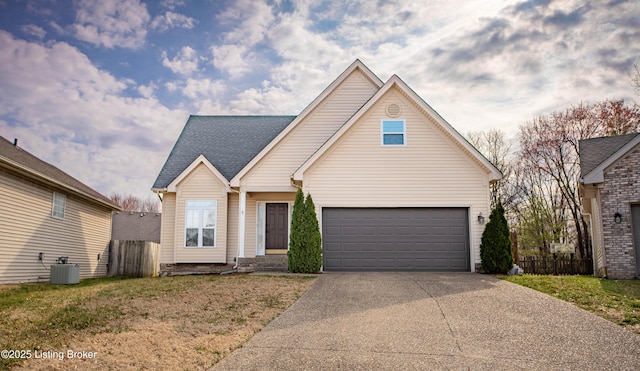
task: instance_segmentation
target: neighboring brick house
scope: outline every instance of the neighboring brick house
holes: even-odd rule
[[[617,136],[590,139],[580,141],[581,178],[584,213],[590,221],[593,244],[595,275],[617,279],[631,279],[640,276],[640,133]]]

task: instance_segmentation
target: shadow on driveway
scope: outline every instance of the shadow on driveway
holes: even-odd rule
[[[474,369],[637,369],[640,364],[640,337],[581,309],[538,292],[488,276],[469,273],[326,273],[321,275],[310,291],[245,345],[216,365],[216,369],[447,369],[469,368]]]

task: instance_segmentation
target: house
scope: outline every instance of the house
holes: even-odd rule
[[[157,212],[142,212],[124,211],[113,213],[112,222],[112,227],[111,240],[118,240],[147,241],[160,243],[161,213]]]
[[[294,196],[298,188],[313,196],[323,239],[323,267],[325,271],[362,270],[475,271],[480,264],[479,247],[484,225],[478,221],[490,213],[489,184],[501,178],[500,172],[396,75],[384,83],[357,59],[297,116],[190,116],[152,189],[162,196],[161,269],[185,263],[227,263],[250,268],[256,260],[269,255],[286,255]]]
[[[631,279],[640,276],[640,213],[640,133],[581,140],[579,144],[581,171],[581,192],[583,199],[584,214],[589,221],[592,239],[595,275],[617,279]]]
[[[111,212],[120,209],[102,195],[54,166],[37,158],[18,146],[16,139],[13,143],[0,136],[0,283],[12,283],[48,281],[50,267],[60,256],[68,257],[68,262],[79,264],[79,278],[97,277],[107,275],[108,249],[111,232]]]

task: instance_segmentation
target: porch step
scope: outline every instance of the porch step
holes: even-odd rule
[[[255,260],[256,264],[256,272],[288,272],[288,259],[287,255],[266,255],[264,256],[257,256]]]

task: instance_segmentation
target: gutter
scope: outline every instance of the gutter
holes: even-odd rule
[[[0,156],[0,163],[3,162],[7,165],[9,165],[4,167],[13,168],[17,172],[34,180],[39,180],[44,183],[67,190],[88,200],[106,206],[115,210],[122,211],[121,207],[110,202],[108,202],[76,188],[61,182],[55,179],[35,171],[14,161],[3,156]]]

